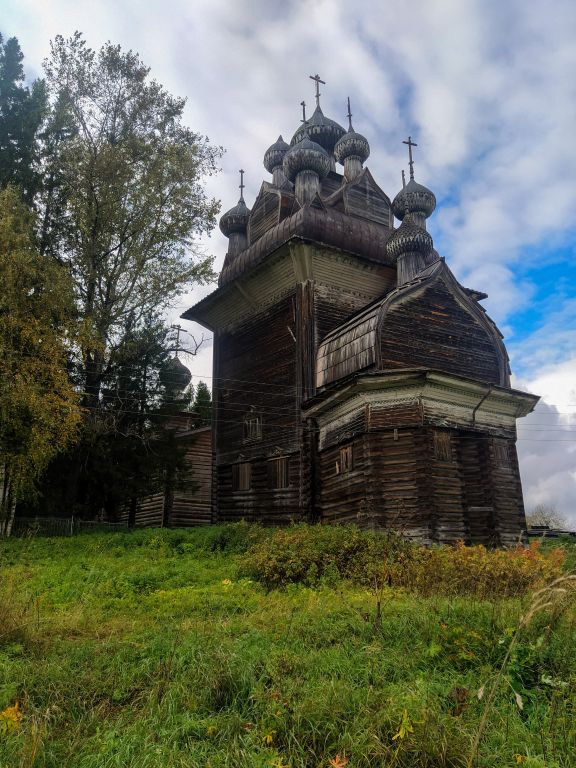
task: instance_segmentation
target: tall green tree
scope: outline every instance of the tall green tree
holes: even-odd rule
[[[5,526],[13,512],[16,502],[33,494],[40,474],[55,455],[66,448],[76,438],[81,415],[77,395],[68,377],[67,356],[75,331],[71,286],[64,269],[39,254],[35,243],[33,214],[21,200],[19,190],[10,187],[0,192],[0,526]]]
[[[140,410],[139,389],[123,390],[126,380],[126,355],[136,337],[142,341],[148,317],[160,315],[191,283],[213,280],[212,261],[199,245],[199,238],[214,226],[218,203],[208,198],[203,187],[206,177],[216,172],[221,150],[183,124],[184,100],[172,96],[152,78],[137,54],[108,43],[97,51],[90,49],[79,32],[69,39],[56,37],[44,69],[50,109],[43,134],[43,189],[38,198],[42,252],[67,269],[71,277],[82,334],[73,374],[86,412],[80,445],[72,454],[60,460],[60,475],[68,479],[64,507],[84,506],[91,486],[85,471],[91,457],[100,456],[92,464],[94,478],[113,471],[119,477],[136,477],[127,447],[119,453],[114,448],[130,433],[133,446],[136,439],[122,418],[122,410]],[[124,407],[132,398],[132,408]]]
[[[197,237],[214,227],[218,204],[206,196],[203,185],[206,177],[215,172],[220,150],[182,124],[184,101],[170,95],[152,79],[137,54],[108,43],[98,51],[91,50],[78,32],[71,39],[56,38],[44,67],[52,111],[51,119],[56,135],[46,153],[46,177],[57,181],[58,195],[49,183],[41,205],[44,216],[43,244],[46,252],[68,267],[73,280],[78,313],[93,334],[82,350],[84,404],[92,409],[98,406],[103,381],[116,364],[128,317],[133,327],[139,328],[145,317],[163,310],[192,283],[212,280],[212,262],[197,244]]]
[[[10,184],[19,187],[25,201],[31,204],[41,185],[38,162],[39,150],[38,135],[45,116],[47,102],[45,85],[42,80],[37,80],[30,89],[24,83],[23,56],[17,39],[13,37],[4,42],[0,33],[0,189]]]
[[[195,426],[199,427],[211,425],[212,407],[212,400],[210,391],[207,385],[201,380],[196,387],[195,396],[193,404],[193,408],[195,420]]]

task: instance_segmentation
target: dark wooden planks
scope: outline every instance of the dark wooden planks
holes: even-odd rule
[[[492,338],[474,317],[457,301],[444,284],[437,282],[421,293],[408,295],[405,300],[392,304],[386,315],[381,335],[381,364],[383,369],[422,366],[465,376],[481,381],[500,384],[499,357]]]

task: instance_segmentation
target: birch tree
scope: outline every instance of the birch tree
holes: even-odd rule
[[[128,318],[135,329],[145,317],[162,311],[191,284],[213,279],[212,261],[198,244],[198,237],[213,228],[219,204],[205,196],[204,179],[215,172],[220,150],[182,124],[185,101],[172,96],[152,78],[137,54],[108,43],[98,51],[91,50],[78,32],[68,40],[58,37],[52,42],[51,56],[45,63],[46,83],[52,107],[52,137],[46,138],[45,191],[41,206],[43,217],[42,249],[68,268],[73,281],[77,310],[91,339],[81,349],[81,375],[85,406],[98,407],[102,383],[122,343],[122,331]]]

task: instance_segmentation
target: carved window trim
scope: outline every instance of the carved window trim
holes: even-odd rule
[[[492,441],[494,461],[497,467],[504,470],[513,470],[513,465],[511,451],[511,444],[507,441],[503,440],[493,439]]]
[[[435,430],[433,434],[434,445],[433,443],[434,460],[449,463],[453,463],[455,459],[451,436],[450,432],[439,430]]]
[[[340,446],[338,459],[336,461],[336,465],[335,469],[337,475],[342,475],[350,473],[354,467],[354,457],[353,444],[349,444],[341,447]]]
[[[251,489],[252,485],[252,466],[250,462],[239,462],[232,465],[232,491],[247,491]]]
[[[279,490],[288,488],[290,484],[289,477],[289,458],[286,456],[279,456],[268,460],[268,472],[269,486],[270,488]]]
[[[253,410],[252,410],[244,416],[243,425],[243,437],[244,441],[249,442],[257,441],[262,439],[262,417]]]

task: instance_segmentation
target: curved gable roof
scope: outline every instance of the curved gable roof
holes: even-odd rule
[[[494,323],[467,289],[461,286],[443,260],[439,259],[419,273],[412,281],[390,292],[332,331],[319,346],[316,363],[316,386],[321,387],[360,370],[368,368],[410,367],[402,361],[391,365],[382,360],[381,343],[387,332],[387,317],[392,309],[411,299],[415,299],[440,281],[458,303],[484,331],[492,342],[498,362],[498,381],[492,383],[509,387],[509,372],[508,359],[501,334]],[[407,328],[406,344],[410,345],[410,336]],[[411,364],[422,365],[420,361]]]

